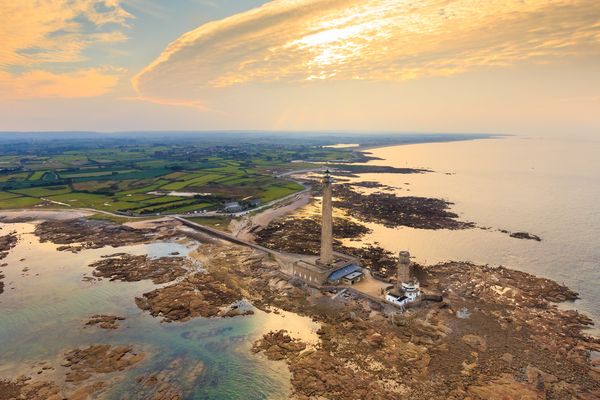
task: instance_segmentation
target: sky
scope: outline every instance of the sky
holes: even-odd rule
[[[600,135],[600,0],[86,0],[0,0],[0,131],[79,130],[104,131],[149,130],[217,130],[455,132],[501,133],[540,135]]]

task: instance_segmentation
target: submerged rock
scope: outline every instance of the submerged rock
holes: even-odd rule
[[[132,346],[113,346],[106,344],[98,344],[82,349],[75,349],[70,351],[65,354],[65,361],[62,365],[70,370],[66,375],[66,382],[80,382],[88,379],[95,374],[122,371],[136,364],[144,359],[144,354],[135,352]]]
[[[122,321],[126,318],[117,316],[109,315],[92,315],[85,325],[88,326],[97,326],[103,329],[118,329],[119,326],[118,321]]]

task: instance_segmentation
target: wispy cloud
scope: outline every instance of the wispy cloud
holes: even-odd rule
[[[154,98],[185,99],[203,98],[208,90],[248,83],[263,82],[295,83],[316,80],[388,80],[399,81],[428,76],[452,75],[479,68],[508,67],[521,61],[552,62],[557,59],[588,53],[600,55],[600,2],[592,0],[489,0],[484,2],[471,0],[275,0],[256,9],[203,25],[172,42],[157,59],[135,76],[132,83],[141,95]]]
[[[110,83],[116,83],[117,77],[113,69],[84,67],[75,64],[86,60],[84,51],[98,45],[109,44],[126,40],[125,30],[128,26],[128,21],[133,18],[120,4],[119,0],[40,0],[36,1],[0,1],[0,37],[2,41],[0,48],[0,83],[2,91],[1,97],[23,96],[28,97],[58,96],[63,95],[70,97],[74,96],[78,85],[82,88],[80,95],[88,95],[108,90]],[[27,93],[26,89],[41,88],[37,93]],[[95,82],[84,82],[85,78],[98,80]],[[61,84],[65,85],[64,90],[58,89]]]
[[[112,68],[90,68],[62,73],[57,73],[41,70],[34,70],[18,74],[11,74],[0,71],[0,93],[2,93],[2,99],[23,99],[60,97],[67,98],[88,97],[101,95],[106,93],[116,85],[120,75],[119,71]]]

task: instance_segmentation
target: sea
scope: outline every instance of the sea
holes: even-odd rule
[[[573,303],[564,303],[561,307],[578,309],[591,317],[597,325],[590,332],[598,336],[600,323],[600,138],[586,137],[573,138],[508,136],[477,140],[407,145],[372,149],[370,154],[381,159],[371,161],[367,164],[429,169],[434,172],[419,174],[362,174],[352,181],[376,181],[393,187],[398,196],[420,196],[440,198],[452,203],[451,208],[463,221],[471,221],[483,229],[452,230],[428,230],[403,227],[389,228],[376,224],[366,224],[374,231],[361,242],[377,242],[390,251],[408,250],[418,263],[433,264],[449,260],[468,261],[517,269],[563,283],[580,294],[580,299]],[[541,237],[541,242],[513,238],[499,230],[530,233]],[[361,244],[349,241],[349,245]]]

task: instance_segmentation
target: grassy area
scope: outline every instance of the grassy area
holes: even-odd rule
[[[21,189],[13,190],[12,192],[27,196],[34,197],[39,197],[52,196],[69,193],[72,191],[68,186],[47,186],[45,187],[36,187],[25,189]]]
[[[104,195],[72,192],[70,193],[53,196],[48,196],[47,199],[49,200],[66,204],[72,207],[81,208],[91,208],[109,211],[113,212],[118,211],[122,211],[137,208],[137,203],[119,201],[112,197]]]
[[[40,170],[42,171],[34,171],[29,178],[29,180],[35,181],[36,180],[41,180],[46,172],[47,171]]]
[[[209,226],[217,229],[225,231],[229,231],[229,225],[231,221],[231,218],[226,216],[219,216],[217,217],[187,217],[187,219],[198,224],[203,225]]]
[[[304,189],[304,187],[294,182],[291,182],[283,185],[275,184],[268,187],[261,196],[262,203],[266,203],[292,194]]]
[[[0,209],[10,209],[29,208],[42,203],[43,201],[39,199],[31,197],[13,197],[15,198],[0,199]]]
[[[21,197],[19,194],[7,192],[0,192],[0,200],[3,200],[12,198]]]
[[[3,208],[20,208],[38,204],[45,198],[77,208],[91,208],[113,212],[154,213],[183,213],[206,209],[217,209],[227,202],[258,199],[265,203],[304,189],[300,185],[275,177],[278,173],[295,169],[304,169],[315,165],[308,162],[291,162],[300,159],[319,161],[348,158],[350,153],[346,150],[323,149],[317,146],[258,143],[183,143],[154,143],[143,140],[125,141],[112,140],[79,142],[66,138],[64,142],[27,142],[0,148],[0,200]],[[171,191],[196,193],[195,197],[168,196]]]

